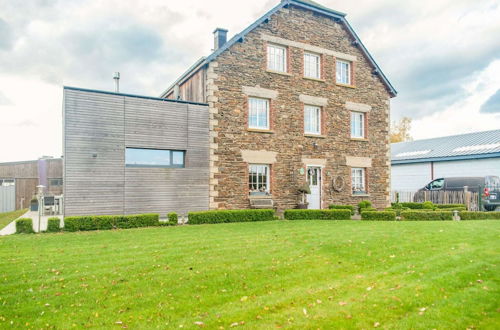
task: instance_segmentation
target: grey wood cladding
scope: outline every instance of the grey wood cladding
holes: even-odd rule
[[[64,140],[64,176],[65,216],[86,215],[157,213],[163,218],[167,212],[175,211],[182,215],[190,211],[209,209],[209,143],[208,110],[206,105],[183,103],[111,93],[70,88],[65,88],[63,106]],[[125,166],[125,147],[156,149],[186,150],[186,161],[185,168],[142,168]]]

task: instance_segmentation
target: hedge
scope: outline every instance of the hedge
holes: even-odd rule
[[[28,233],[26,234],[34,233],[33,226],[33,222],[31,218],[22,218],[17,220],[16,221],[16,233],[20,234],[21,233]]]
[[[429,212],[422,211],[418,211],[412,210],[414,211],[405,211],[401,212],[401,216],[402,220],[430,221],[437,220],[453,220],[453,213],[450,211],[427,211]]]
[[[396,216],[400,216],[402,211],[409,211],[410,209],[406,207],[389,207],[384,209],[386,210],[384,211],[391,211],[396,213]]]
[[[331,204],[333,205],[329,205],[329,209],[349,209],[351,211],[351,215],[354,215],[355,211],[355,207],[351,205],[339,205]]]
[[[60,219],[57,217],[52,217],[48,219],[47,232],[57,232],[61,231],[60,224]]]
[[[423,203],[409,202],[404,202],[399,204],[403,205],[401,206],[403,207],[411,209],[423,209]]]
[[[134,215],[92,216],[80,216],[66,217],[64,220],[64,231],[73,232],[77,231],[108,230],[118,228],[132,228],[154,226],[159,225],[159,214],[141,214],[139,215]]]
[[[221,223],[241,222],[260,221],[265,221],[274,220],[274,210],[270,209],[247,209],[243,210],[218,210],[208,211],[188,212],[188,224],[198,224]]]
[[[461,220],[500,220],[500,212],[477,212],[467,211],[463,211],[459,213]]]
[[[178,214],[175,212],[171,212],[167,214],[168,221],[168,225],[178,225]]]
[[[371,220],[390,221],[395,221],[396,219],[396,212],[392,211],[363,211],[361,214],[361,219],[364,220]]]
[[[351,220],[351,211],[347,209],[334,209],[318,210],[296,209],[290,209],[284,211],[284,218],[287,220]]]
[[[441,209],[450,209],[450,208],[454,210],[461,209],[461,208],[466,209],[466,205],[464,204],[435,204],[436,208]]]

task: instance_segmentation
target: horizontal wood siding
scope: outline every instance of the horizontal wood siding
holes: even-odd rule
[[[65,90],[64,101],[64,159],[65,163],[64,176],[65,215],[120,214],[124,213],[124,98],[120,96],[71,90]],[[98,157],[93,157],[94,153]]]
[[[209,151],[208,108],[204,106],[170,102],[119,95],[95,93],[84,91],[65,90],[65,116],[64,120],[65,132],[65,175],[64,179],[65,215],[108,214],[131,214],[153,212],[165,216],[167,212],[174,211],[184,214],[191,210],[208,210]],[[186,168],[142,168],[125,166],[125,147],[186,150]],[[99,155],[95,158],[91,157],[94,152]],[[88,196],[83,198],[77,196]]]

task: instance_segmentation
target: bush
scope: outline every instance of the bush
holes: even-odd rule
[[[361,214],[362,209],[370,208],[372,207],[372,203],[371,202],[367,200],[364,200],[358,203],[358,209]]]
[[[60,219],[57,217],[52,217],[48,219],[47,232],[57,232],[61,231],[60,224]]]
[[[118,228],[124,229],[127,228],[133,228],[153,226],[159,225],[159,214],[141,214],[139,215],[120,215],[88,216],[80,216],[66,217],[64,220],[65,224],[63,230],[69,232],[99,230],[108,230]]]
[[[363,211],[361,214],[361,219],[364,220],[372,220],[391,221],[395,221],[396,219],[396,212],[392,211]]]
[[[402,220],[424,221],[443,220],[453,220],[453,213],[450,211],[427,211],[429,212],[421,211],[417,211],[414,210],[410,211],[405,211],[401,212],[401,216]]]
[[[466,211],[462,211],[459,213],[461,220],[500,220],[500,212],[478,212]]]
[[[389,207],[384,210],[387,211],[391,211],[396,213],[396,216],[401,216],[401,214],[404,210],[405,211],[411,210],[409,208],[405,207],[396,207],[392,206],[394,207]]]
[[[30,233],[34,233],[33,226],[33,222],[31,218],[23,218],[16,220],[16,233],[20,234],[21,233],[25,233],[29,234]]]
[[[188,212],[188,224],[198,224],[221,223],[239,222],[260,221],[265,221],[274,220],[274,210],[270,209],[251,209],[247,210],[216,210],[210,211]]]
[[[407,208],[414,210],[412,209],[423,209],[423,203],[409,202],[404,202],[399,204],[403,205],[401,206]]]
[[[285,220],[351,220],[351,211],[347,209],[338,209],[316,210],[291,209],[289,210],[285,210],[284,215]]]
[[[433,202],[430,201],[426,201],[422,203],[422,209],[431,210],[433,210],[435,207],[433,203]]]
[[[178,216],[176,212],[171,212],[167,214],[168,222],[168,224],[173,225],[177,225],[178,223]]]
[[[451,209],[455,210],[466,209],[466,205],[464,204],[435,204],[435,207],[438,209]]]
[[[337,205],[331,204],[333,205],[329,205],[329,209],[346,209],[350,210],[352,216],[355,212],[355,207],[351,205]]]

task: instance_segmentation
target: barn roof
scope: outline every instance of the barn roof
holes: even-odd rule
[[[175,81],[169,88],[162,93],[160,97],[164,97],[173,90],[174,86],[183,82],[202,67],[215,59],[223,52],[238,42],[244,41],[245,36],[267,20],[280,9],[291,5],[313,11],[330,17],[344,24],[346,28],[355,40],[357,45],[374,68],[373,72],[378,75],[392,97],[396,96],[397,92],[380,68],[345,18],[347,14],[330,9],[310,0],[282,0],[280,3],[241,32],[237,34],[222,46],[206,57],[201,58]]]
[[[486,131],[450,136],[407,142],[395,143],[391,144],[391,160],[392,164],[416,163],[421,162],[485,158],[500,157],[500,130]]]

